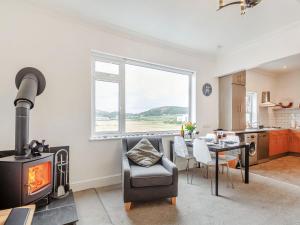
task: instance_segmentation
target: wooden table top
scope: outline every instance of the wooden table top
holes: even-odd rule
[[[4,224],[10,213],[12,209],[8,209],[0,211],[0,225],[4,225]],[[33,217],[35,210],[35,205],[27,205],[29,206],[24,206],[19,208],[29,208],[30,210],[29,217],[28,217],[26,225],[31,225]]]

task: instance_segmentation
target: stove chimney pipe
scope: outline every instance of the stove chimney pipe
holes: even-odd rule
[[[30,110],[34,107],[35,97],[39,95],[44,91],[46,84],[45,78],[42,73],[38,70],[31,67],[27,67],[20,70],[17,74],[15,80],[16,87],[18,88],[18,92],[14,104],[16,108],[15,136],[15,145],[16,155],[15,153],[16,158],[26,158],[25,146],[29,143],[29,122]]]

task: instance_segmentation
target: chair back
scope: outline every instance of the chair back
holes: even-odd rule
[[[179,136],[175,136],[174,139],[174,151],[177,157],[178,156],[184,158],[185,158],[189,155],[187,147],[183,137]]]
[[[236,145],[240,144],[240,140],[239,136],[235,135],[227,135],[225,139],[225,141],[231,141],[236,143],[234,144],[232,145]],[[225,152],[225,155],[229,155],[238,156],[240,153],[241,155],[241,149],[236,149],[234,150],[233,150]]]
[[[207,141],[211,141],[216,142],[217,138],[216,134],[212,133],[207,133],[205,137],[205,138]]]
[[[239,136],[235,135],[227,135],[225,139],[227,141],[237,142],[236,143],[236,144],[240,144],[240,140]]]
[[[193,143],[193,156],[195,157],[196,161],[202,163],[207,164],[212,161],[211,155],[210,154],[209,149],[205,141],[206,140],[196,139],[195,139]]]

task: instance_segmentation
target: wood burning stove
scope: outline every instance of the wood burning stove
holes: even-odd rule
[[[25,205],[36,201],[50,194],[53,189],[53,154],[49,153],[42,153],[47,147],[44,143],[44,141],[40,142],[34,140],[29,143],[29,122],[30,110],[34,107],[35,97],[43,93],[46,86],[46,81],[43,74],[38,70],[31,67],[21,69],[16,76],[15,82],[18,89],[18,92],[14,103],[16,110],[15,137],[15,155],[13,156],[5,157],[0,159],[0,209]]]
[[[17,159],[13,156],[8,157],[0,158],[0,171],[2,171],[0,178],[0,209],[8,208],[13,207],[25,205],[30,203],[35,202],[51,193],[53,189],[53,153],[42,153],[41,156],[36,157],[28,159]]]

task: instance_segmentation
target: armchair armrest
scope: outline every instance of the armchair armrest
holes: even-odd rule
[[[131,174],[130,171],[130,167],[128,159],[126,155],[123,155],[122,164],[122,173],[123,177],[122,178],[122,182],[125,189],[127,187],[130,188],[130,178]]]
[[[162,162],[161,160],[163,167],[164,167],[171,173],[173,174],[171,175],[178,177],[178,169],[175,164],[168,159],[169,158],[163,157],[162,158]]]
[[[128,202],[129,194],[130,196],[131,184],[131,178],[130,165],[128,159],[126,155],[123,155],[122,162],[122,184],[123,198],[124,202]]]
[[[174,196],[172,197],[176,197],[178,194],[178,169],[174,163],[169,160],[169,159],[164,156],[163,157],[161,161],[161,162],[164,168],[165,167],[171,174],[172,172],[172,184],[173,188],[172,189],[174,193]]]

